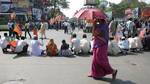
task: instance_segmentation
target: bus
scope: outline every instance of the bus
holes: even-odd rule
[[[7,25],[8,22],[10,18],[10,15],[13,13],[0,13],[0,30],[8,30]],[[26,21],[28,21],[28,18],[26,13],[16,13],[16,17],[15,20],[20,22],[21,24],[25,24]]]

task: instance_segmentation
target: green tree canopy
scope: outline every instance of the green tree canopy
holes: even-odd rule
[[[140,2],[137,0],[122,0],[119,4],[115,4],[111,3],[111,8],[108,10],[112,10],[114,18],[115,17],[123,17],[124,15],[124,11],[128,8],[134,9],[135,8],[140,7],[138,8],[143,8],[148,5],[144,2]]]

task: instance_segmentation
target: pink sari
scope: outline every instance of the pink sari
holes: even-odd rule
[[[94,44],[93,55],[92,66],[90,75],[95,78],[100,78],[106,75],[114,73],[113,72],[113,70],[109,63],[108,56],[107,57],[107,52],[108,44],[106,40],[100,37],[101,38],[95,38],[94,40]]]

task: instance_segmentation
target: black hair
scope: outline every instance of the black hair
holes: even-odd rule
[[[73,33],[72,38],[76,38],[76,34],[74,34]]]
[[[6,33],[4,33],[4,36],[7,37],[9,35]]]
[[[135,33],[135,36],[138,36],[138,33]]]
[[[112,20],[114,20],[114,17],[112,17]]]
[[[128,20],[132,21],[134,19],[130,18]]]
[[[21,40],[24,40],[26,38],[23,36],[22,35]]]
[[[20,40],[19,36],[16,36],[16,39],[19,40]]]
[[[110,37],[109,39],[111,42],[114,38],[115,37]]]
[[[85,34],[83,34],[83,38],[87,38],[87,35]]]
[[[62,43],[66,43],[66,41],[64,40],[62,40]]]
[[[38,40],[38,37],[36,36],[33,37],[34,40]]]

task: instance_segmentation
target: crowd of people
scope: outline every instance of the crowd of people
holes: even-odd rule
[[[150,19],[146,20],[147,21],[142,21],[141,19],[141,21],[137,19],[133,20],[134,19],[130,18],[126,21],[119,22],[114,20],[114,19],[110,22],[109,27],[109,39],[110,37],[109,44],[108,53],[112,55],[116,55],[120,53],[127,54],[128,54],[129,51],[135,51],[133,52],[144,50],[149,50],[150,48],[150,46],[148,42],[150,41],[149,39],[150,37],[149,38],[150,32]]]
[[[124,54],[128,54],[129,51],[139,51],[147,49],[150,49],[149,41],[150,25],[150,21],[145,21],[147,22],[141,21],[141,22],[135,18],[134,22],[132,18],[129,18],[126,22],[124,21],[120,22],[113,19],[112,20],[109,24],[108,27],[109,27],[108,50],[108,54],[113,55]],[[15,39],[19,39],[23,40],[27,38],[27,34],[29,35],[30,39],[34,40],[38,40],[38,38],[42,39],[47,38],[46,35],[46,29],[50,28],[48,23],[43,21],[41,22],[34,22],[30,21],[26,22],[24,26],[19,23],[20,22],[15,22],[10,20],[8,23],[8,30],[9,35],[6,36],[6,33],[4,36],[5,38],[8,37]],[[71,47],[68,45],[65,40],[62,41],[63,46],[60,50],[60,51],[69,53],[70,56],[73,53],[71,52],[72,50],[74,54],[87,53],[92,53],[93,49],[93,40],[90,41],[90,42],[85,38],[87,38],[86,34],[83,35],[83,39],[81,40],[77,38],[76,39],[76,34],[73,34],[71,38]],[[46,50],[44,51],[48,51],[49,46],[54,46],[49,48],[51,49],[53,53],[57,53],[58,54],[51,54],[54,55],[61,55],[58,52],[57,45],[55,44],[53,39],[51,39],[46,47]],[[64,28],[64,33],[68,33],[68,27],[72,27],[71,28],[73,31],[75,29],[75,25],[74,23],[70,23],[66,21],[65,20],[63,24]],[[88,32],[92,32],[91,27],[95,25],[89,21],[91,20],[87,21],[87,24],[85,24],[83,29],[86,28],[88,29]],[[23,26],[25,31],[24,35],[22,35],[22,30]],[[41,45],[41,43],[35,42],[34,41],[30,43],[38,43],[38,45]],[[33,31],[33,36],[30,35],[31,31]],[[38,50],[41,51],[43,53],[42,49]],[[7,43],[6,40],[4,43],[8,44]],[[7,39],[8,43],[10,40]],[[1,46],[2,44],[4,42],[1,42]],[[16,43],[16,47],[17,45],[19,43]],[[4,48],[4,53],[5,53],[5,49]],[[85,47],[84,49],[81,47]],[[6,47],[10,47],[10,44],[9,46]],[[39,32],[40,36],[38,34]],[[66,50],[66,51],[63,50],[67,49]],[[36,52],[35,56],[37,54]],[[55,48],[57,49],[52,49]],[[49,53],[51,52],[46,52]],[[13,46],[15,46],[14,44]],[[67,48],[67,44],[68,46]],[[3,48],[5,47],[1,47]],[[70,48],[70,50],[68,49]],[[40,55],[39,53],[38,55]],[[49,55],[48,53],[47,55]]]
[[[111,74],[113,79],[116,79],[117,71],[118,73],[117,69],[114,69],[110,66],[108,58],[108,54],[113,55],[124,54],[128,54],[128,52],[133,52],[145,50],[149,50],[150,48],[150,43],[149,45],[150,39],[150,18],[146,21],[139,21],[138,19],[132,20],[134,19],[130,18],[126,21],[124,21],[120,22],[113,19],[110,23],[103,19],[95,19],[93,23],[90,22],[83,26],[82,24],[82,27],[87,28],[87,32],[91,32],[93,37],[90,42],[87,38],[87,34],[83,34],[82,39],[77,38],[77,34],[71,34],[71,41],[70,46],[66,41],[65,39],[63,40],[60,48],[58,48],[56,43],[55,43],[54,39],[49,39],[49,42],[44,47],[47,49],[42,49],[43,45],[38,39],[40,38],[42,39],[47,38],[46,35],[46,29],[48,29],[48,23],[46,22],[42,22],[34,23],[31,21],[27,22],[24,27],[25,31],[25,35],[23,37],[22,33],[21,28],[22,30],[22,24],[21,26],[18,21],[14,24],[13,20],[8,22],[9,35],[6,33],[4,33],[4,37],[0,38],[0,45],[4,54],[5,53],[11,52],[16,53],[19,55],[28,54],[28,48],[31,47],[30,54],[30,55],[37,56],[65,56],[69,56],[83,54],[88,54],[92,53],[93,55],[92,65],[91,70],[88,76],[91,77],[96,78],[100,78],[106,75]],[[70,25],[75,25],[68,22],[64,22],[63,25],[64,29],[64,33],[68,33],[68,28],[71,27],[74,31],[75,27]],[[31,45],[27,44],[29,43],[24,40],[27,38],[27,32],[31,40]],[[31,36],[30,31],[33,31],[33,36]],[[39,37],[38,33],[39,31],[40,35]]]

